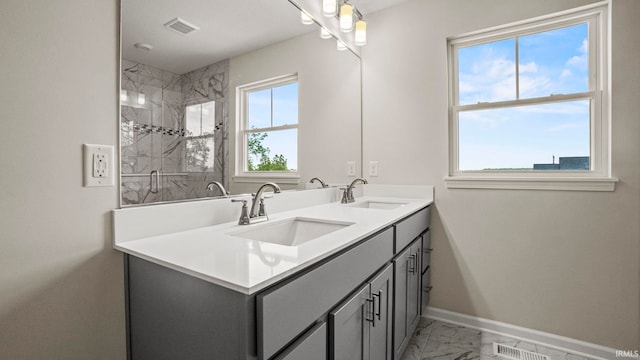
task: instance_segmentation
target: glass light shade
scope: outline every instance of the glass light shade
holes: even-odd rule
[[[145,96],[143,93],[139,93],[137,99],[137,103],[140,105],[144,105],[146,101]]]
[[[340,7],[340,18],[339,16],[340,30],[343,32],[350,32],[353,28],[353,6],[349,4],[345,4]]]
[[[323,0],[322,4],[323,14],[324,16],[329,17],[333,17],[336,15],[337,11],[337,1],[335,0]]]
[[[128,94],[127,90],[123,90],[123,88],[120,92],[120,101],[123,103],[127,103],[128,101]]]
[[[336,40],[337,42],[337,47],[336,47],[338,51],[343,51],[347,49],[346,45],[341,41],[340,40]]]
[[[323,39],[328,39],[332,37],[331,33],[325,28],[323,26],[320,30],[320,37]]]
[[[302,24],[307,25],[313,24],[314,22],[312,18],[307,14],[303,11],[301,11],[301,20]]]
[[[363,20],[358,20],[355,25],[355,36],[354,41],[356,45],[361,46],[366,45],[367,41],[366,36],[366,22]]]

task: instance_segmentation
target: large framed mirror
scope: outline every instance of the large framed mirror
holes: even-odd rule
[[[274,181],[284,189],[303,189],[311,177],[320,177],[330,184],[349,182],[348,169],[355,169],[355,176],[360,176],[362,143],[361,84],[360,58],[352,51],[337,51],[335,39],[322,39],[317,24],[303,25],[298,4],[285,0],[241,0],[227,1],[205,0],[121,0],[121,116],[120,121],[121,207],[222,196],[218,183],[233,195],[255,191],[259,182]]]

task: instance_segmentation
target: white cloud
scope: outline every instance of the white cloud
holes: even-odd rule
[[[520,64],[519,67],[520,74],[525,73],[537,73],[538,71],[538,65],[534,62],[533,61],[526,64]]]
[[[585,38],[582,43],[581,47],[578,49],[581,54],[574,56],[567,60],[566,66],[570,67],[574,67],[585,71],[588,67],[588,39]]]

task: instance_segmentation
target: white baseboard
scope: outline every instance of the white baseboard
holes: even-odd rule
[[[615,359],[616,349],[549,333],[526,328],[510,324],[472,316],[432,307],[427,307],[426,312],[422,315],[427,318],[492,333],[511,338],[578,355],[600,360],[606,360]]]

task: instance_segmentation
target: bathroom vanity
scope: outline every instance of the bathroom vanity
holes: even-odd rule
[[[423,306],[429,301],[429,227],[433,189],[429,187],[416,187],[410,191],[403,187],[389,187],[368,185],[352,205],[330,201],[271,214],[269,221],[255,225],[241,226],[235,221],[172,233],[118,241],[118,234],[126,233],[124,224],[133,223],[126,209],[113,211],[116,234],[115,247],[125,253],[128,357],[135,360],[152,359],[399,359],[415,329]],[[286,196],[303,196],[283,193],[268,200],[287,202]],[[316,194],[332,194],[329,198],[336,199],[336,189],[321,189]],[[396,196],[379,196],[388,192]],[[227,204],[238,212],[238,207]]]

